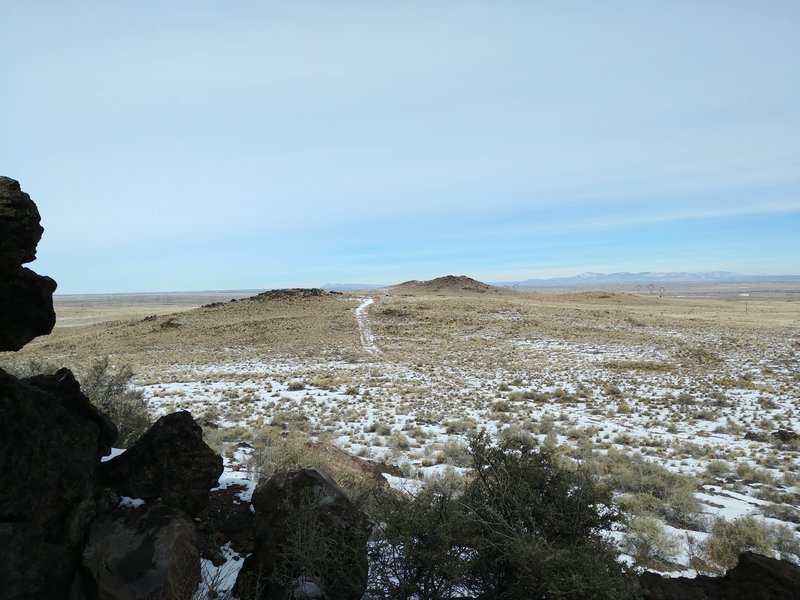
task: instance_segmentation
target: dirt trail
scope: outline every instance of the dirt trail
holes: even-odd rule
[[[359,328],[362,346],[369,353],[375,355],[382,354],[376,344],[375,337],[370,328],[368,320],[368,307],[374,303],[374,298],[361,298],[361,304],[355,309],[356,319]]]

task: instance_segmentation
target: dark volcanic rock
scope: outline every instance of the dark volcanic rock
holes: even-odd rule
[[[318,597],[330,600],[359,600],[365,592],[367,580],[366,544],[371,531],[367,517],[352,504],[338,485],[326,474],[316,469],[297,469],[277,473],[255,490],[252,501],[255,512],[255,552],[245,560],[233,592],[241,597],[257,597],[265,599],[292,597],[293,589],[305,589],[309,597]]]
[[[740,555],[737,566],[729,570],[724,577],[699,576],[693,579],[683,577],[671,578],[652,573],[643,573],[639,578],[646,599],[651,600],[794,600],[800,596],[800,566],[749,552]]]
[[[28,195],[21,191],[18,181],[5,177],[0,177],[0,351],[17,351],[34,337],[49,333],[56,322],[52,302],[52,295],[56,288],[56,282],[48,277],[40,276],[20,265],[35,260],[37,244],[43,232],[38,211]]]
[[[212,490],[209,495],[209,505],[198,514],[198,528],[202,535],[202,548],[213,561],[217,554],[216,548],[222,544],[230,543],[232,549],[241,554],[251,553],[253,549],[253,536],[254,516],[250,509],[250,502],[240,500],[240,494],[246,490],[245,486],[234,484],[225,488]]]
[[[165,505],[176,507],[194,516],[207,505],[209,490],[216,485],[223,470],[222,458],[214,453],[202,440],[202,430],[188,412],[182,411],[162,417],[124,453],[100,466],[100,471],[103,484],[113,489],[121,495],[153,501],[160,497]]]
[[[786,444],[790,444],[797,443],[800,439],[800,434],[791,430],[780,429],[771,433],[771,435],[776,439],[782,443]]]
[[[36,247],[41,238],[43,230],[40,224],[40,216],[36,206],[28,194],[21,191],[20,185],[16,180],[0,175],[0,244],[0,272],[11,269],[32,261],[36,258]]]
[[[19,267],[15,271],[7,272],[0,271],[0,351],[16,351],[37,336],[49,334],[54,326],[56,318],[52,302],[52,295],[56,288],[56,282],[48,277],[41,276],[26,268]]]
[[[99,600],[148,600],[154,598],[176,600],[192,598],[200,580],[200,563],[193,525],[180,510],[160,505],[145,505],[134,509],[121,508],[99,517],[92,523],[83,553],[83,563],[93,579]]]
[[[286,289],[277,289],[264,292],[247,299],[253,301],[280,301],[295,300],[324,297],[329,294],[323,290],[318,288],[288,288]]]
[[[116,429],[108,419],[96,410],[82,393],[70,370],[62,369],[54,375],[43,375],[20,381],[0,370],[0,566],[0,591],[7,598],[62,598],[76,581],[75,573],[80,561],[80,549],[85,529],[95,514],[94,495],[97,463],[116,437]]]

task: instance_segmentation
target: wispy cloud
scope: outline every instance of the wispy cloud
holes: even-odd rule
[[[66,3],[46,1],[11,5],[4,13],[5,34],[0,41],[0,74],[8,91],[0,96],[0,165],[39,201],[47,231],[39,255],[55,267],[64,287],[72,279],[87,291],[113,285],[114,264],[127,270],[129,289],[165,285],[250,286],[253,279],[297,284],[390,273],[406,279],[471,266],[485,276],[528,268],[578,270],[641,261],[638,271],[659,264],[689,270],[702,263],[744,261],[763,270],[800,261],[790,230],[800,211],[800,79],[796,78],[800,5],[792,1],[722,10],[715,6],[428,2],[379,3],[211,2]],[[737,248],[748,225],[756,241],[745,251]],[[96,276],[79,271],[89,259]]]

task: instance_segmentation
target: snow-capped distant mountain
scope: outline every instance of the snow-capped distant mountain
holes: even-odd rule
[[[722,271],[713,271],[709,272],[626,272],[604,273],[589,272],[569,277],[542,279],[530,279],[522,281],[492,282],[493,285],[524,287],[581,286],[596,284],[625,283],[676,283],[771,282],[800,281],[800,275],[748,275]]]

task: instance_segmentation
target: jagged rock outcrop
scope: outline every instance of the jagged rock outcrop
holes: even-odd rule
[[[63,368],[53,375],[40,375],[20,380],[0,370],[0,597],[16,599],[125,600],[143,598],[192,598],[201,576],[196,528],[184,511],[194,514],[206,505],[209,491],[222,472],[222,459],[203,443],[200,428],[187,412],[164,417],[118,460],[102,463],[105,482],[124,495],[146,498],[152,502],[134,510],[119,507],[119,495],[100,484],[101,457],[108,454],[118,432],[113,423],[93,406],[70,371]],[[0,176],[0,351],[18,350],[35,336],[50,333],[55,322],[52,300],[55,282],[20,266],[36,257],[36,247],[43,231],[36,206],[15,180]]]
[[[36,206],[28,194],[22,191],[18,181],[4,176],[0,176],[0,230],[3,234],[0,238],[0,267],[4,268],[9,265],[17,266],[33,261],[36,257],[36,248],[44,230],[40,224],[40,215]]]
[[[747,552],[740,555],[738,564],[722,577],[699,576],[695,578],[679,577],[675,578],[665,577],[655,573],[643,573],[639,578],[646,600],[795,600],[800,594],[800,566],[764,556]]]
[[[359,600],[365,592],[367,580],[366,544],[371,531],[367,517],[353,505],[342,490],[328,475],[317,469],[297,469],[279,472],[257,487],[253,494],[252,503],[255,510],[255,551],[245,560],[233,592],[241,597],[269,599],[276,598],[324,598],[328,600]]]
[[[193,517],[208,504],[209,490],[217,485],[219,477],[223,472],[222,458],[211,450],[202,439],[202,429],[186,410],[162,417],[124,453],[102,464],[100,470],[102,482],[120,495],[143,499],[150,502],[160,498],[163,504],[181,509]]]
[[[37,245],[43,232],[38,211],[28,194],[22,192],[19,184],[16,180],[0,176],[0,351],[17,351],[36,336],[49,334],[55,324],[55,315],[52,302],[52,295],[56,288],[55,280],[38,274],[21,266],[35,259]]]
[[[191,599],[198,586],[201,575],[195,528],[181,510],[157,504],[145,505],[134,508],[119,508],[94,520],[90,527],[87,542],[83,552],[83,563],[94,581],[98,600],[148,600],[154,598],[174,600]]]
[[[42,375],[20,381],[0,370],[0,511],[0,589],[6,598],[61,598],[72,587],[80,588],[80,578],[76,577],[84,531],[96,512],[94,497],[97,465],[116,437],[116,428],[80,391],[79,385],[69,370],[63,369],[52,375]]]
[[[266,291],[247,299],[250,301],[285,301],[298,300],[323,297],[330,294],[319,288],[288,288],[286,289],[279,289]]]

